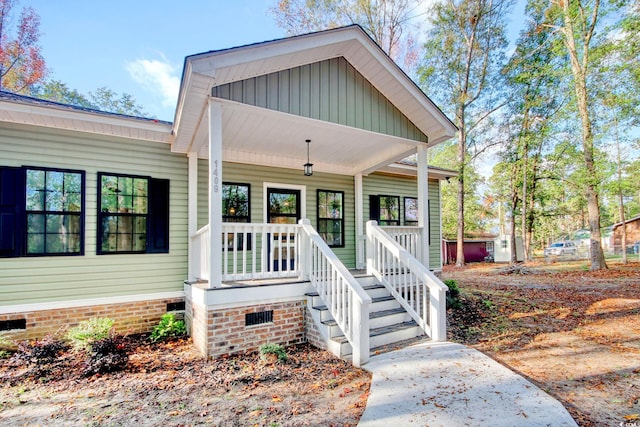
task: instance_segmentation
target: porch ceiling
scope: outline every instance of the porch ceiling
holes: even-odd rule
[[[429,138],[429,145],[434,145],[455,135],[456,127],[433,103],[384,53],[358,26],[342,28],[230,49],[194,55],[186,59],[173,131],[175,138],[172,149],[177,152],[196,152],[205,157],[208,135],[207,107],[212,87],[332,58],[343,57]],[[414,153],[419,142],[357,129],[227,101],[219,100],[223,106],[223,160],[299,169],[306,161],[306,139],[311,139],[311,161],[316,171],[346,174],[367,173]]]
[[[368,174],[394,161],[402,159],[415,152],[418,142],[302,117],[237,103],[232,101],[217,100],[222,103],[223,135],[223,159],[226,161],[302,170],[303,164],[307,162],[307,146],[305,140],[310,139],[310,161],[314,166],[314,171],[339,174],[353,175],[359,173]],[[208,137],[206,126],[202,124],[194,142],[194,148],[202,158],[208,158]]]

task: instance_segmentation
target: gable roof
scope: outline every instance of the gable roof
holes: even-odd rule
[[[189,56],[185,60],[173,131],[175,135],[174,151],[184,152],[189,151],[207,136],[202,134],[203,123],[206,119],[205,110],[213,87],[244,80],[334,58],[343,58],[353,67],[428,137],[430,146],[451,138],[455,133],[456,127],[428,97],[382,50],[358,25],[345,27],[222,50],[206,52]]]

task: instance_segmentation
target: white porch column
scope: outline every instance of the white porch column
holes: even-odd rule
[[[197,198],[198,156],[198,152],[190,152],[187,154],[188,158],[188,234],[189,238],[188,245],[188,280],[192,281],[196,279],[193,265],[196,254],[195,249],[193,246],[192,237],[197,232],[197,211],[198,207],[197,202]]]
[[[355,192],[355,221],[356,243],[356,268],[361,269],[366,268],[365,255],[365,241],[364,230],[363,207],[363,178],[362,174],[356,174],[354,178]]]
[[[209,277],[209,288],[221,287],[222,275],[222,173],[222,107],[220,103],[210,99],[208,112],[209,130],[208,150],[209,160],[209,205],[208,203],[210,237],[209,246],[210,250],[209,255],[210,258],[209,263],[210,268]]]
[[[418,201],[418,225],[422,227],[421,252],[421,262],[429,269],[429,233],[428,190],[428,167],[427,148],[426,144],[419,144],[417,152],[417,159]]]

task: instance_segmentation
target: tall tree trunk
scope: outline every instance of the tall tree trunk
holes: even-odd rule
[[[588,105],[588,96],[586,80],[589,63],[589,46],[598,14],[599,0],[595,0],[591,22],[585,22],[588,28],[582,39],[581,59],[579,56],[573,29],[573,24],[570,12],[571,2],[567,1],[560,2],[563,9],[564,26],[563,31],[565,38],[564,42],[569,54],[578,109],[582,124],[582,136],[584,163],[587,177],[585,187],[588,206],[588,218],[590,233],[590,257],[591,265],[590,270],[598,270],[607,268],[601,243],[600,216],[600,209],[597,188],[597,171],[594,159],[594,152],[592,128]]]
[[[515,159],[513,160],[511,172],[510,183],[511,198],[510,202],[511,214],[511,220],[509,233],[510,261],[511,265],[517,263],[516,240],[516,214],[518,202],[518,187],[516,184],[516,179],[518,172],[518,167],[517,154]]]
[[[464,183],[466,156],[466,139],[464,113],[464,109],[463,107],[459,109],[458,119],[459,123],[458,144],[458,159],[459,167],[457,203],[457,214],[458,218],[457,237],[456,267],[461,267],[465,265],[464,246]]]
[[[623,194],[622,185],[622,171],[621,156],[620,145],[618,136],[617,123],[616,119],[615,124],[616,142],[617,150],[618,188],[620,220],[622,223],[621,248],[622,248],[622,263],[625,264],[628,262],[626,250],[627,241],[626,224],[626,220],[625,215]]]

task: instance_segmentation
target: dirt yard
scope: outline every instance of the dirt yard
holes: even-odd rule
[[[371,375],[325,353],[306,345],[287,348],[287,363],[262,361],[257,353],[203,361],[185,339],[157,345],[131,337],[129,362],[124,371],[87,377],[83,375],[83,360],[68,351],[46,366],[21,365],[12,359],[0,359],[0,426],[31,425],[130,425],[289,426],[354,426],[365,409]],[[442,277],[456,279],[462,292],[456,307],[449,310],[449,338],[480,350],[528,378],[562,402],[581,426],[640,425],[640,261],[628,265],[612,264],[606,272],[587,272],[584,263],[530,264],[513,269],[497,264],[472,265],[461,269],[446,268]]]
[[[449,338],[474,347],[526,377],[562,402],[580,426],[597,426],[640,425],[640,262],[635,261],[627,265],[611,264],[608,271],[589,272],[585,262],[544,263],[528,264],[516,269],[497,264],[485,264],[466,267],[462,269],[446,268],[442,278],[456,279],[461,290],[461,306],[449,312]]]
[[[222,358],[207,362],[198,357],[188,341],[180,340],[164,344],[134,343],[126,371],[90,377],[83,376],[82,360],[70,353],[66,354],[43,372],[37,372],[32,368],[17,367],[8,361],[0,362],[0,426],[30,425],[91,426],[179,426],[196,425],[219,426],[354,426],[364,411],[370,383],[370,375],[331,355],[307,345],[287,348],[287,362],[262,361],[258,353]]]

